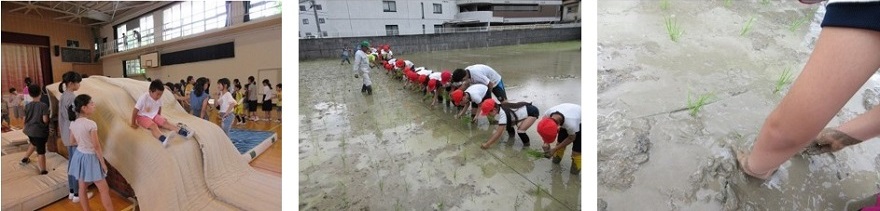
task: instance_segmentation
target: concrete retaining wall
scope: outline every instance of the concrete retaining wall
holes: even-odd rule
[[[395,55],[400,55],[417,52],[475,48],[547,42],[577,40],[581,39],[581,27],[573,28],[541,29],[531,29],[498,31],[459,33],[391,36],[333,38],[311,39],[299,39],[299,60],[326,58],[340,58],[342,47],[353,48],[362,41],[366,40],[373,44],[390,44]]]

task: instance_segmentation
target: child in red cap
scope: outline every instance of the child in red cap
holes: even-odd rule
[[[537,129],[544,142],[543,148],[545,151],[545,156],[548,157],[552,154],[553,158],[552,160],[554,164],[559,164],[564,154],[564,150],[568,145],[573,143],[572,152],[572,166],[570,170],[570,174],[578,174],[580,170],[580,162],[581,122],[581,106],[574,104],[565,103],[552,107],[545,112],[545,116],[538,124]],[[550,145],[555,139],[558,143],[556,147],[550,148]]]
[[[501,132],[506,129],[510,140],[514,139],[514,126],[517,126],[516,132],[522,141],[524,148],[530,146],[530,139],[526,132],[526,130],[534,124],[540,114],[538,108],[534,106],[529,102],[522,102],[510,103],[512,102],[497,103],[493,100],[485,100],[481,105],[481,115],[488,116],[493,116],[498,123],[498,126],[492,134],[487,142],[481,145],[481,149],[487,149],[497,142],[501,135]]]
[[[451,93],[451,97],[453,102],[456,106],[463,106],[469,102],[472,108],[471,117],[474,117],[477,113],[479,104],[486,100],[492,99],[491,94],[488,90],[487,86],[480,84],[473,84],[463,91],[460,89],[456,90]],[[462,108],[460,112],[454,117],[460,118],[464,113],[468,109]]]

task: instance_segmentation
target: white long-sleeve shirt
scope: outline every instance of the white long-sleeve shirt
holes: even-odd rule
[[[369,59],[367,58],[367,54],[361,50],[358,50],[355,54],[355,61],[353,65],[353,70],[355,73],[366,72],[364,73],[369,72],[370,67],[369,66]]]

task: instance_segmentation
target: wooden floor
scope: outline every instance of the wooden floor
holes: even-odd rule
[[[248,121],[247,124],[240,126],[234,126],[234,128],[257,130],[274,131],[278,137],[277,142],[270,146],[266,151],[250,162],[251,167],[258,171],[281,177],[282,168],[281,164],[282,160],[282,132],[281,123],[277,122],[272,122],[262,121],[256,122]],[[73,203],[66,198],[64,198],[38,210],[81,210],[81,205]],[[119,195],[115,191],[111,191],[111,199],[115,210],[122,210],[131,208],[133,203]],[[95,195],[89,201],[92,210],[103,210],[98,192],[95,186],[91,186],[90,189]],[[13,120],[11,125],[21,128],[21,120]],[[211,119],[213,123],[219,123],[219,118],[214,114]],[[273,113],[273,117],[277,117],[277,114]],[[59,144],[62,141],[58,140]]]

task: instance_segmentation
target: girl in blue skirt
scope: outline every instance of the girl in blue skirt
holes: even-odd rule
[[[87,187],[87,183],[93,183],[97,186],[101,200],[105,210],[114,210],[110,199],[108,185],[105,180],[107,172],[107,166],[104,160],[102,149],[97,133],[97,124],[89,118],[95,111],[96,106],[89,95],[83,94],[75,97],[73,110],[78,114],[78,118],[71,117],[70,130],[70,139],[77,147],[77,153],[72,154],[69,174],[78,180],[79,190],[79,195],[82,196],[86,195]],[[88,200],[81,200],[80,203],[83,210],[90,210]]]

